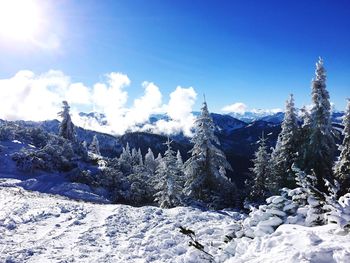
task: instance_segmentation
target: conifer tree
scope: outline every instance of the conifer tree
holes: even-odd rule
[[[339,158],[335,165],[335,169],[334,170],[336,179],[340,182],[340,194],[342,195],[348,192],[350,192],[350,99],[348,99],[346,112],[343,121],[344,128],[343,131],[344,138],[342,144],[339,146],[340,154]]]
[[[315,173],[317,180],[317,187],[322,190],[326,190],[325,188],[323,178],[332,181],[333,177],[332,169],[333,165],[333,160],[335,149],[335,142],[332,135],[331,114],[331,108],[329,94],[326,88],[326,72],[323,65],[323,60],[320,58],[316,65],[315,77],[312,83],[312,98],[313,104],[308,125],[308,127],[302,131],[308,134],[307,141],[303,143],[303,153],[301,157],[302,162],[300,166],[307,174]]]
[[[197,118],[194,125],[195,132],[191,141],[194,145],[191,151],[191,157],[185,162],[184,167],[186,178],[185,188],[184,191],[187,196],[196,200],[201,200],[210,205],[214,203],[222,203],[226,189],[231,189],[232,184],[224,174],[225,169],[232,169],[223,152],[217,147],[219,144],[218,138],[214,135],[214,126],[213,121],[209,113],[206,102],[204,102],[201,110],[201,114]]]
[[[299,197],[299,202],[306,198],[308,206],[305,221],[306,225],[310,226],[321,225],[325,223],[325,215],[326,211],[324,207],[325,205],[325,194],[317,188],[317,179],[314,173],[310,175],[305,173],[305,172],[294,166],[293,169],[296,174],[296,181],[298,186],[300,186]]]
[[[127,143],[126,147],[123,147],[122,152],[118,160],[119,161],[122,172],[128,174],[132,172],[132,157],[129,145],[129,143]]]
[[[255,157],[253,160],[254,167],[250,169],[253,174],[253,178],[251,184],[249,199],[253,201],[264,201],[268,196],[267,178],[271,172],[270,166],[269,162],[270,156],[267,150],[266,141],[263,134],[259,141],[259,145],[258,149],[255,153]]]
[[[185,178],[184,169],[184,165],[182,157],[180,152],[178,149],[176,156],[176,164],[180,172],[181,185],[184,186],[185,184],[185,180],[186,182]]]
[[[142,153],[140,148],[138,148],[137,154],[139,161],[138,159],[138,164],[141,165],[143,165],[143,158]]]
[[[94,134],[93,139],[89,147],[89,150],[93,153],[99,155],[101,155],[100,150],[99,143],[98,139],[96,135],[95,136]]]
[[[178,149],[176,157],[177,159],[177,164],[180,170],[181,169],[182,171],[183,167],[183,160],[180,152]]]
[[[160,165],[161,162],[163,157],[162,157],[161,153],[158,153],[156,160],[155,158],[156,166]]]
[[[59,136],[60,136],[72,142],[76,142],[76,137],[75,128],[73,123],[71,119],[70,112],[70,106],[69,106],[67,101],[63,101],[62,111],[57,114],[61,117],[62,117],[62,120],[59,127]]]
[[[298,126],[296,112],[294,105],[294,99],[292,93],[289,98],[286,102],[286,107],[285,112],[284,119],[281,126],[282,129],[278,137],[276,145],[272,153],[271,163],[272,167],[271,173],[269,176],[269,186],[270,190],[274,193],[278,193],[279,189],[286,187],[292,190],[296,186],[294,178],[295,178],[295,174],[292,170],[292,165],[296,160],[299,145],[298,144]]]
[[[145,158],[144,164],[148,170],[149,170],[151,174],[154,174],[157,166],[157,162],[155,160],[154,155],[151,149],[152,148],[148,148],[148,152],[146,153]]]
[[[161,163],[158,167],[156,173],[159,180],[158,184],[156,186],[157,193],[155,195],[155,201],[163,208],[169,208],[177,206],[181,204],[183,181],[182,176],[182,172],[179,168],[177,164],[177,159],[175,153],[171,147],[171,143],[168,138],[168,141],[166,142],[167,148]]]

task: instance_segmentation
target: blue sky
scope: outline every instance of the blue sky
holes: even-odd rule
[[[205,93],[211,111],[219,112],[222,107],[237,102],[244,102],[250,108],[282,108],[289,93],[294,92],[297,106],[310,102],[310,82],[314,72],[314,65],[319,55],[323,57],[328,74],[328,87],[331,97],[337,108],[341,109],[345,108],[345,98],[350,96],[350,2],[345,0],[331,1],[279,1],[265,0],[226,1],[108,0],[66,0],[56,1],[50,0],[43,3],[46,18],[50,24],[50,28],[60,40],[59,48],[53,50],[35,48],[23,42],[19,43],[0,44],[0,78],[9,78],[20,70],[27,69],[38,74],[53,69],[61,70],[75,81],[90,86],[102,79],[104,74],[112,71],[126,73],[132,82],[128,90],[130,100],[139,96],[144,92],[141,83],[146,80],[154,82],[160,89],[165,98],[179,85],[183,87],[194,87],[198,95]],[[195,104],[195,110],[199,110],[201,95]]]

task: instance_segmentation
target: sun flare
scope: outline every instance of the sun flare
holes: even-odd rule
[[[34,0],[0,0],[0,37],[3,37],[9,39],[24,41],[33,39],[40,30],[41,16],[38,3]]]

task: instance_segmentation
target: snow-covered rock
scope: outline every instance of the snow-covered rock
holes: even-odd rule
[[[282,224],[273,234],[266,236],[253,239],[243,238],[237,239],[228,246],[227,251],[235,255],[224,263],[244,263],[242,262],[259,263],[263,262],[276,263],[284,262],[291,263],[309,262],[318,263],[341,263],[350,262],[350,235],[346,232],[340,232],[335,224],[313,227],[306,227],[298,225],[286,224]]]

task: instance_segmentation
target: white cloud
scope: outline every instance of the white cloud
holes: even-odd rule
[[[162,95],[158,87],[154,83],[144,82],[142,85],[145,91],[143,96],[139,98],[134,100],[133,107],[127,112],[125,117],[127,121],[131,124],[135,125],[140,124],[147,122],[151,114],[158,113],[162,110],[160,109],[162,102]]]
[[[192,87],[188,88],[183,88],[179,86],[170,95],[170,99],[168,105],[165,106],[167,115],[171,118],[171,121],[166,122],[161,120],[156,123],[157,128],[159,131],[163,131],[168,134],[176,133],[182,130],[186,135],[191,135],[191,129],[193,125],[195,118],[192,113],[192,109],[194,105],[197,95],[195,91]]]
[[[52,118],[56,113],[59,108],[58,106],[61,102],[60,96],[69,83],[68,79],[59,71],[50,71],[42,75],[36,75],[30,71],[19,71],[15,76],[9,79],[4,79],[0,80],[1,97],[0,102],[0,118],[7,119],[16,120],[20,119],[37,121]]]
[[[223,112],[234,113],[244,114],[245,113],[247,109],[247,105],[241,102],[237,102],[226,106],[221,109]]]
[[[121,134],[128,128],[124,120],[124,116],[126,112],[125,105],[127,101],[128,97],[128,93],[124,89],[129,86],[131,82],[127,75],[120,73],[113,72],[106,75],[107,79],[107,83],[98,83],[94,85],[93,91],[92,98],[94,105],[94,110],[98,112],[106,115],[108,123],[113,133]]]
[[[70,77],[59,71],[51,70],[43,74],[37,75],[31,71],[20,71],[10,79],[0,79],[0,114],[0,119],[15,120],[31,120],[38,121],[56,118],[61,106],[62,100],[67,100],[72,108],[72,117],[75,124],[82,127],[108,133],[121,134],[128,130],[151,130],[156,132],[169,134],[182,131],[187,135],[191,135],[191,129],[195,118],[191,112],[197,96],[195,89],[178,87],[171,93],[168,104],[163,104],[161,91],[153,82],[145,82],[141,85],[144,89],[144,94],[134,100],[131,107],[127,107],[128,95],[127,89],[131,82],[127,75],[115,72],[107,74],[105,80],[95,84],[90,88],[81,83],[72,83]],[[85,111],[96,111],[106,116],[107,125],[101,125],[95,118],[83,117],[78,114],[83,105]],[[160,120],[154,124],[148,123],[150,116],[159,113],[167,114],[169,120]]]
[[[65,95],[66,96],[66,100],[73,104],[80,104],[84,105],[85,104],[89,104],[91,101],[91,95],[89,89],[81,83],[74,83],[69,86],[67,91]]]

